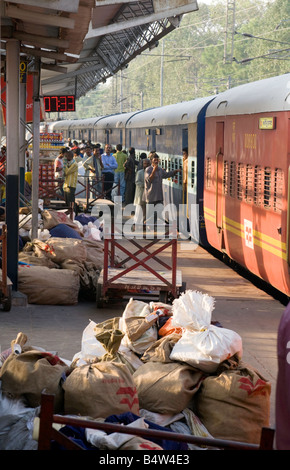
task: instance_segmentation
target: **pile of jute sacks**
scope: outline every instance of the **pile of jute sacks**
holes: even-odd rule
[[[35,424],[29,428],[35,428],[38,416],[41,394],[42,390],[55,395],[55,411],[64,415],[88,417],[95,420],[164,430],[192,435],[253,443],[260,443],[261,429],[269,424],[271,384],[260,373],[242,360],[242,340],[238,334],[211,320],[215,300],[206,294],[189,290],[173,301],[172,305],[155,302],[148,303],[132,299],[128,301],[122,316],[111,318],[101,323],[89,322],[82,334],[81,349],[69,360],[28,345],[27,337],[21,333],[11,344],[11,349],[2,360],[0,375],[2,399],[24,400],[29,418]],[[77,437],[87,449],[115,450],[144,449],[144,440],[149,448],[151,440],[127,434],[107,434],[102,431],[87,429]],[[151,442],[152,449],[173,449],[205,450],[193,444],[160,441]],[[0,427],[0,448],[7,448],[7,432],[5,441]],[[25,439],[25,445],[36,446],[37,437]],[[61,430],[71,436],[68,425]]]
[[[18,274],[18,290],[27,296],[27,303],[47,305],[72,305],[77,303],[80,295],[95,297],[97,281],[104,262],[102,235],[102,227],[98,218],[80,214],[72,220],[64,211],[48,210],[39,212],[38,238],[31,238],[31,217],[20,213],[20,237],[22,242],[18,256],[19,261]]]

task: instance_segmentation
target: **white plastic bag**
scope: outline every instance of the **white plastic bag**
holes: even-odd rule
[[[235,354],[242,358],[242,339],[237,333],[231,330],[215,326],[211,324],[212,312],[214,308],[214,299],[206,294],[195,291],[188,291],[173,302],[173,310],[172,325],[185,328],[185,331],[180,339],[174,346],[170,355],[171,360],[185,362],[208,373],[215,372],[219,364]]]
[[[108,435],[103,431],[91,429],[87,428],[85,431],[85,435],[88,442],[101,450],[107,449],[110,450],[115,450],[119,449],[122,445],[132,439],[135,436],[128,434],[115,432]],[[148,429],[148,424],[144,420],[144,418],[140,418],[125,426],[128,428],[132,427],[137,428],[144,429]]]
[[[101,241],[102,239],[102,234],[101,232],[96,226],[93,222],[89,222],[88,225],[84,226],[83,229],[84,237],[89,240]]]
[[[76,361],[77,366],[83,365],[93,360],[97,357],[102,357],[106,352],[106,351],[102,344],[96,339],[94,329],[97,323],[91,321],[84,330],[83,333],[82,338],[81,351],[75,354],[72,360],[72,362]]]
[[[134,352],[138,354],[142,354],[157,340],[158,334],[156,325],[154,324],[147,329],[137,340],[131,341],[129,337],[128,323],[131,318],[140,318],[140,322],[152,313],[150,307],[147,303],[130,298],[120,320],[120,328],[125,334],[122,340],[121,345],[126,346]]]

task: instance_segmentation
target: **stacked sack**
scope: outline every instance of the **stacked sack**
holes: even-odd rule
[[[14,349],[3,360],[0,375],[2,389],[9,396],[26,400],[28,406],[38,406],[43,388],[57,396],[56,404],[64,414],[82,416],[106,422],[161,429],[180,433],[259,444],[262,427],[269,426],[270,397],[270,383],[251,367],[242,361],[242,340],[238,334],[215,324],[212,320],[212,312],[214,308],[214,299],[197,291],[187,291],[170,305],[154,302],[148,303],[130,299],[121,317],[115,317],[98,324],[91,320],[83,332],[81,351],[76,353],[69,364],[55,355],[24,346],[18,352]],[[125,442],[123,436],[96,431],[86,430],[86,445],[101,449],[135,449],[150,445],[143,440],[131,437]],[[153,447],[169,450],[201,448],[192,444],[181,447],[181,443],[154,441]]]
[[[25,244],[19,255],[19,267],[18,271],[19,283],[19,290],[26,295],[29,303],[49,305],[72,305],[77,303],[80,295],[95,298],[98,278],[103,265],[103,246],[100,235],[101,231],[100,222],[95,220],[94,230],[99,232],[97,237],[87,236],[87,225],[94,223],[84,215],[73,221],[63,211],[47,210],[42,210],[41,215],[42,226],[38,231],[38,238],[31,240],[27,239]]]
[[[172,315],[158,332],[173,338],[173,334],[180,334],[169,355],[169,359],[195,367],[203,373],[203,379],[190,405],[191,409],[195,412],[212,436],[216,438],[233,440],[258,444],[260,440],[262,427],[269,427],[271,384],[250,366],[242,361],[242,341],[239,335],[234,331],[215,325],[211,318],[214,307],[214,299],[206,294],[196,291],[188,291],[173,301]]]

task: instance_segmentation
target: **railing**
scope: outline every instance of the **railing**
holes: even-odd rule
[[[143,429],[111,423],[98,422],[89,419],[53,414],[54,400],[54,396],[43,393],[41,399],[40,420],[38,442],[38,450],[51,450],[51,441],[53,440],[59,443],[65,448],[69,450],[85,450],[81,446],[67,437],[59,431],[53,428],[53,423],[75,426],[82,428],[98,429],[109,433],[113,432],[122,433],[138,436],[149,439],[163,439],[194,444],[198,446],[227,450],[273,450],[274,433],[274,429],[266,428],[261,428],[261,435],[260,444],[254,444],[236,441],[210,438],[157,430]]]

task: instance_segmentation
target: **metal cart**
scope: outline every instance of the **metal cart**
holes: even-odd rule
[[[146,239],[126,238],[126,244],[130,243],[129,248],[125,246],[123,241],[112,234],[104,237],[104,266],[101,272],[98,280],[96,297],[97,307],[102,308],[106,302],[108,303],[116,294],[120,298],[131,292],[134,297],[146,297],[154,295],[158,296],[160,302],[166,303],[170,300],[176,298],[181,292],[185,291],[185,283],[182,282],[182,275],[181,271],[177,270],[177,232],[175,229],[175,236],[169,238],[161,239],[155,238],[150,240]],[[171,247],[171,265],[158,258],[159,253]],[[119,261],[115,259],[116,249],[118,249],[128,257]],[[148,264],[151,259],[163,268],[158,271]],[[131,248],[131,245],[136,249],[135,253]],[[154,251],[150,251],[150,247],[154,247]],[[158,242],[159,246],[155,246]]]

